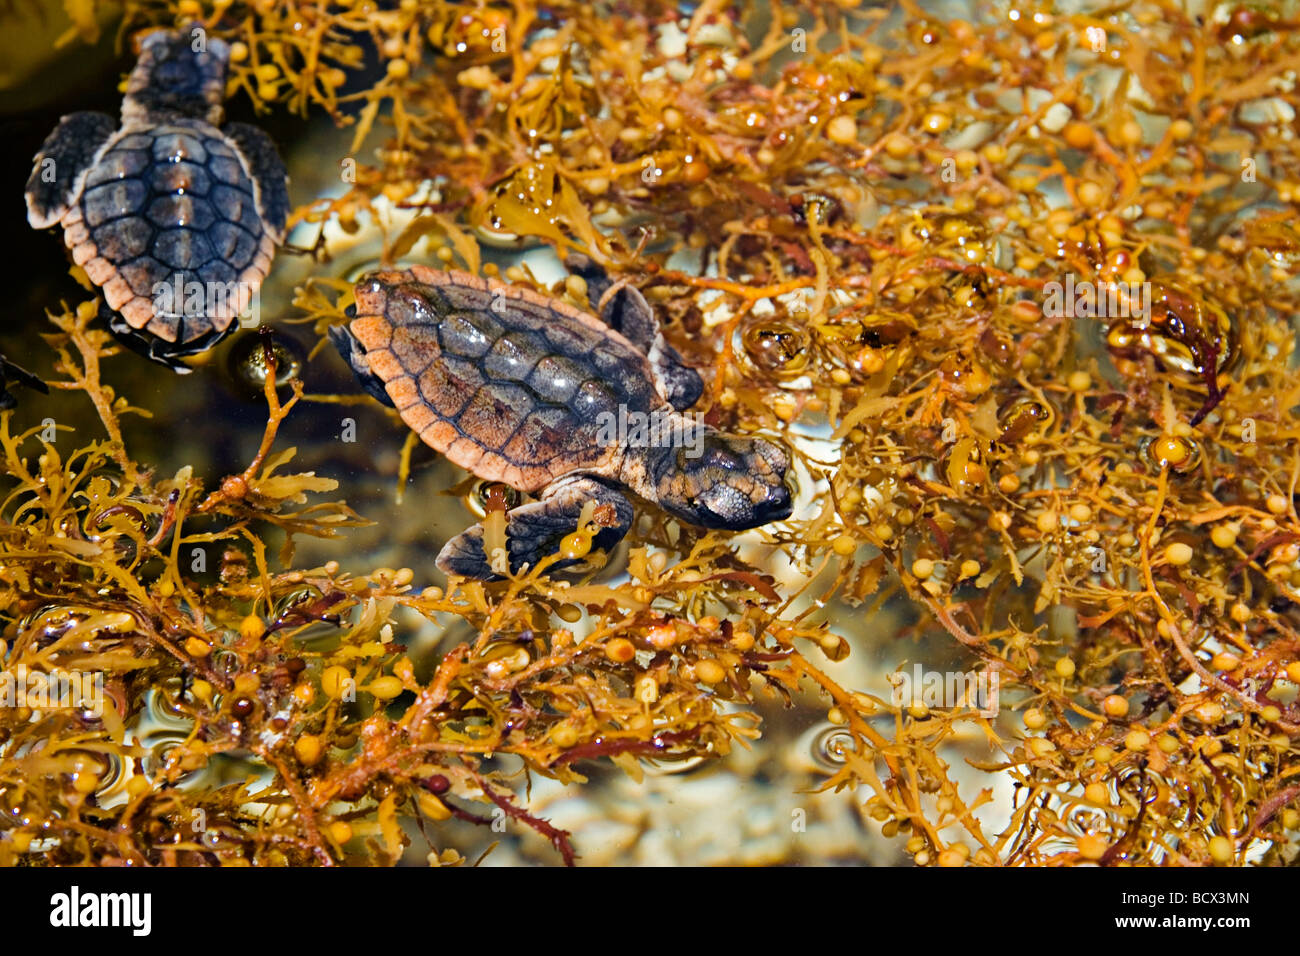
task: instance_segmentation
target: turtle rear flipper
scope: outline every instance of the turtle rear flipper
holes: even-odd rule
[[[597,521],[602,527],[592,538],[591,551],[611,551],[630,529],[634,516],[633,506],[621,492],[593,478],[577,477],[548,486],[539,501],[507,511],[506,546],[510,573],[517,573],[558,551],[564,538],[576,531],[585,506],[591,501],[597,504]],[[486,555],[484,550],[483,525],[478,524],[449,541],[436,559],[436,566],[445,573],[486,580],[499,580],[504,577],[507,554]],[[585,559],[564,559],[549,566],[552,571],[574,566]]]
[[[181,360],[182,355],[188,355],[207,347],[205,343],[200,343],[200,347],[182,352],[178,352],[168,343],[153,336],[144,334],[127,323],[120,314],[101,301],[99,309],[99,317],[106,321],[116,340],[132,351],[170,369],[178,374],[191,374],[194,369]]]
[[[42,229],[56,225],[65,215],[80,192],[86,174],[93,164],[96,156],[117,130],[117,121],[99,112],[78,112],[64,116],[34,158],[33,170],[27,182],[25,192],[29,223],[33,228]]]
[[[646,354],[664,397],[674,409],[681,411],[694,405],[703,394],[703,383],[698,373],[684,363],[680,355],[666,340],[653,310],[640,290],[631,285],[612,282],[603,267],[583,254],[572,254],[565,259],[565,266],[586,281],[589,301],[604,322]]]
[[[257,190],[257,202],[263,223],[277,243],[283,243],[290,204],[287,188],[287,172],[275,144],[267,134],[257,127],[244,123],[232,122],[223,127],[222,131],[244,157]]]

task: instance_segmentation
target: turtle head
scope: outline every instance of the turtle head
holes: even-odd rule
[[[229,47],[224,41],[208,35],[201,26],[196,25],[184,31],[152,30],[138,39],[139,54],[137,63],[128,80],[121,116],[124,121],[151,121],[167,115],[177,115],[204,120],[218,126],[222,120]]]
[[[778,445],[763,439],[726,436],[710,428],[705,428],[702,440],[662,450],[657,465],[656,498],[660,506],[675,516],[694,525],[712,529],[745,530],[790,517],[792,509],[791,493],[786,481],[789,459],[787,452]]]

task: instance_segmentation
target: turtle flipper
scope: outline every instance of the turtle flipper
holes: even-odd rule
[[[101,301],[99,308],[99,317],[105,320],[117,341],[132,351],[181,375],[193,373],[193,368],[182,361],[180,354],[165,350],[169,344],[153,336],[144,334],[128,324],[120,314]],[[182,354],[192,354],[193,349]]]
[[[617,285],[610,280],[604,268],[585,255],[572,253],[565,261],[566,268],[586,281],[589,301],[598,311],[601,319],[647,355],[664,397],[674,409],[681,411],[694,405],[703,393],[703,383],[698,373],[684,363],[680,355],[665,339],[653,310],[640,290],[630,285]]]
[[[8,360],[4,355],[0,353],[0,410],[6,410],[14,408],[17,402],[15,397],[7,390],[10,383],[21,384],[45,394],[49,392],[48,386],[40,378]]]
[[[510,571],[516,573],[557,552],[564,538],[576,531],[585,506],[593,501],[596,505],[593,519],[600,529],[592,538],[591,550],[611,551],[630,529],[634,516],[632,505],[619,491],[593,478],[575,477],[549,486],[539,501],[517,507],[507,512],[506,543]],[[436,560],[437,567],[446,573],[487,580],[501,580],[507,554],[484,555],[483,524],[479,524],[447,542]],[[550,566],[552,571],[575,565],[586,559],[564,559]]]
[[[350,367],[365,391],[377,400],[389,407],[395,407],[394,402],[388,394],[382,380],[370,370],[365,357],[365,350],[354,334],[344,326],[333,326],[328,329],[329,339]]]
[[[272,139],[258,127],[233,121],[222,128],[222,133],[233,142],[246,159],[252,178],[257,186],[259,213],[264,224],[277,243],[284,242],[286,221],[291,208],[287,189],[288,176],[284,164]]]
[[[59,124],[47,138],[34,159],[33,170],[27,182],[25,192],[29,223],[33,228],[42,229],[56,225],[63,217],[79,194],[84,177],[98,152],[117,130],[117,120],[99,112],[77,112],[62,117]]]

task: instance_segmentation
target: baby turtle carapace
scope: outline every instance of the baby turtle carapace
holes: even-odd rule
[[[500,481],[540,499],[507,512],[506,541],[510,571],[517,571],[555,553],[582,520],[585,505],[598,528],[591,546],[609,552],[630,529],[634,514],[627,490],[689,524],[718,529],[747,529],[790,516],[791,500],[784,480],[789,461],[783,449],[765,440],[728,437],[680,412],[700,397],[702,383],[664,340],[648,303],[636,288],[611,282],[600,268],[576,256],[569,263],[587,279],[589,295],[602,319],[529,290],[467,274],[416,267],[407,272],[380,272],[363,277],[355,288],[355,315],[348,327],[331,329],[332,339],[370,394],[395,408],[428,445],[481,478]],[[500,576],[507,554],[485,555],[482,524],[448,541],[435,562],[445,572],[486,579]],[[659,441],[626,440],[633,430],[610,428],[610,423],[654,417]]]
[[[277,245],[282,242],[289,209],[285,169],[271,140],[258,128],[237,122],[220,127],[229,46],[197,29],[191,32],[152,31],[141,38],[139,60],[129,78],[119,122],[101,113],[81,112],[65,116],[38,153],[26,190],[29,223],[37,229],[61,224],[73,259],[102,291],[111,328],[130,346],[179,371],[189,370],[176,359],[208,349],[231,331],[266,276]]]

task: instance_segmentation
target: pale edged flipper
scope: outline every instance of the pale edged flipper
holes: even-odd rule
[[[34,159],[33,170],[26,184],[25,193],[29,224],[34,228],[43,229],[58,224],[78,197],[86,175],[100,150],[118,129],[117,121],[105,114],[96,112],[76,112],[62,117],[58,126],[46,139]]]
[[[666,340],[653,310],[640,290],[631,285],[614,283],[601,266],[583,254],[571,254],[565,261],[566,268],[586,281],[589,302],[608,326],[621,334],[646,355],[666,399],[674,409],[681,411],[693,406],[703,394],[703,381],[697,372],[685,364],[680,355]]]
[[[250,124],[230,122],[220,131],[235,144],[248,165],[251,176],[258,189],[259,213],[264,224],[277,243],[284,242],[287,218],[291,210],[287,186],[288,178],[286,169],[273,140],[263,130]]]
[[[577,530],[585,505],[595,502],[593,520],[600,529],[592,538],[590,551],[611,551],[627,533],[634,519],[633,505],[620,491],[594,478],[581,476],[559,481],[545,489],[540,500],[514,508],[506,513],[506,554],[486,555],[484,549],[484,527],[480,523],[447,542],[436,560],[437,567],[445,573],[486,580],[501,580],[507,554],[511,573],[516,573],[559,551],[564,538]],[[582,563],[583,559],[561,559],[550,566],[551,572]]]

